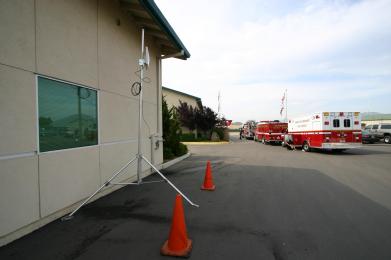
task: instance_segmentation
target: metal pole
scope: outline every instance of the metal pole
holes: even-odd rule
[[[142,171],[142,157],[141,159],[142,151],[142,124],[143,102],[143,91],[144,69],[144,28],[142,28],[141,34],[141,57],[139,62],[140,68],[140,83],[139,104],[139,109],[138,140],[138,151],[137,158],[138,156],[137,169],[137,183],[140,184],[142,179],[141,177]]]
[[[285,93],[286,98],[285,101],[286,105],[285,103],[286,111],[286,116],[285,119],[286,117],[286,122],[288,122],[287,112],[288,112],[287,100],[288,100],[287,92],[287,88],[285,91],[286,95]]]
[[[193,206],[198,207],[200,206],[194,203],[181,192],[178,188],[163,175],[158,169],[143,156],[142,157],[147,163],[148,164],[164,179],[167,183],[183,197],[186,201]]]

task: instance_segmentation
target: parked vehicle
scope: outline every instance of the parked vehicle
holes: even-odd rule
[[[287,131],[288,127],[287,123],[280,122],[277,120],[273,121],[263,121],[259,122],[256,126],[254,138],[255,141],[260,141],[265,144],[272,143],[276,143],[281,144],[283,140],[283,136]]]
[[[366,130],[370,132],[370,133],[374,135],[379,139],[383,139],[384,143],[390,144],[391,142],[391,124],[389,123],[378,123],[380,124],[375,124],[366,126],[365,129]]]
[[[379,139],[376,135],[372,133],[368,130],[364,130],[366,129],[362,130],[362,143],[368,143],[372,144],[379,141]]]
[[[252,120],[250,120],[243,124],[242,129],[242,136],[240,137],[248,139],[253,139],[254,137],[255,130],[256,126],[256,122]]]
[[[288,125],[288,134],[284,137],[289,143],[291,147],[301,148],[305,151],[309,151],[314,148],[319,149],[330,149],[338,151],[342,151],[347,149],[361,147],[362,145],[361,120],[360,112],[323,112],[321,113],[316,113],[310,116],[289,120]]]

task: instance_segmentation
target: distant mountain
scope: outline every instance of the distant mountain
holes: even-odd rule
[[[364,112],[362,113],[361,114],[361,119],[365,121],[370,120],[391,120],[391,114],[387,114],[375,112]]]
[[[84,126],[85,125],[94,125],[96,124],[96,120],[95,118],[88,115],[82,114],[79,118],[79,115],[78,114],[74,114],[55,121],[53,121],[53,126],[58,127],[69,127],[78,125],[80,119]]]
[[[383,113],[375,112],[362,112],[361,115],[378,115]]]

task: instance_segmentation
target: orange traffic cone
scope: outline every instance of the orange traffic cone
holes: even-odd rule
[[[171,227],[168,240],[164,244],[161,249],[161,254],[163,255],[181,257],[189,257],[192,247],[192,240],[188,239],[186,228],[182,199],[182,196],[178,194],[176,197]]]
[[[214,186],[212,175],[210,161],[207,161],[207,165],[205,174],[203,186],[202,184],[201,189],[203,190],[214,191],[215,189],[215,184]]]

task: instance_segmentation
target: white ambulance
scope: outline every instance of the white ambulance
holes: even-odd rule
[[[357,148],[362,146],[361,121],[361,117],[360,112],[320,112],[304,117],[292,119],[288,121],[288,133],[284,138],[286,143],[296,148],[301,148],[305,151],[309,151],[314,148],[319,149],[330,149],[338,151],[341,151],[352,148]]]

